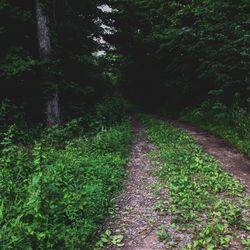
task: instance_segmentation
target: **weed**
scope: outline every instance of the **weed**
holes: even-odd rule
[[[170,211],[174,217],[172,223],[180,225],[185,230],[191,226],[195,232],[194,241],[185,249],[210,249],[227,248],[231,239],[230,235],[234,228],[246,229],[248,225],[241,211],[249,208],[247,201],[243,196],[244,189],[238,180],[234,179],[231,175],[220,168],[214,159],[202,151],[200,147],[193,142],[192,138],[183,132],[165,123],[150,117],[140,116],[141,119],[146,129],[147,136],[160,149],[154,153],[153,160],[158,159],[162,164],[157,174],[163,186],[167,186],[168,190],[170,205]],[[161,210],[161,204],[156,204],[156,209]]]
[[[158,239],[164,243],[167,243],[167,241],[170,236],[166,227],[164,226],[160,226],[162,227],[159,227],[157,231],[157,235]]]
[[[122,243],[124,239],[124,236],[122,235],[112,235],[112,233],[108,228],[101,236],[99,241],[96,244],[94,248],[96,250],[102,249],[105,245],[113,245],[119,247],[125,246],[124,245],[124,243]]]
[[[40,140],[27,147],[15,144],[15,127],[11,126],[4,135],[0,143],[0,226],[0,249],[92,249],[92,242],[105,216],[108,212],[114,196],[121,187],[124,171],[123,167],[127,159],[128,147],[130,140],[131,130],[128,122],[124,122],[117,126],[87,137],[72,138],[73,135],[57,139],[60,145],[62,141],[63,146],[56,145],[57,136],[64,132],[75,130],[75,123],[62,128],[53,135],[53,131],[45,131]],[[121,244],[121,237],[111,237],[114,244]]]

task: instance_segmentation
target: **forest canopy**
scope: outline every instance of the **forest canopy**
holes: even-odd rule
[[[47,17],[51,50],[46,58],[40,56],[41,49],[38,42],[39,29],[37,15],[36,2],[8,0],[0,0],[0,11],[1,25],[0,30],[1,42],[0,65],[1,99],[8,99],[22,109],[29,119],[36,121],[44,121],[46,110],[46,102],[50,100],[53,90],[58,87],[61,115],[65,121],[80,116],[92,110],[96,103],[104,97],[118,91],[137,104],[158,107],[159,105],[182,106],[196,105],[209,98],[218,98],[226,104],[231,104],[236,93],[240,94],[243,105],[247,106],[249,93],[249,2],[245,0],[236,1],[232,0],[180,1],[148,0],[76,1],[41,1],[43,15]]]

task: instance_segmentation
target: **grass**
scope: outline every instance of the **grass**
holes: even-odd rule
[[[244,189],[238,180],[234,179],[231,175],[220,168],[214,159],[202,151],[200,147],[194,143],[191,137],[179,130],[161,121],[145,116],[141,116],[142,123],[146,129],[146,133],[151,142],[157,146],[158,152],[153,153],[152,159],[161,162],[160,170],[156,173],[163,187],[167,187],[171,204],[168,210],[173,215],[173,219],[172,223],[180,226],[183,230],[190,231],[195,235],[192,242],[183,249],[227,249],[231,240],[239,230],[243,230],[247,235],[250,229],[249,221],[245,217],[247,209],[249,214],[249,198],[244,197]]]
[[[2,137],[0,150],[0,249],[93,249],[95,236],[109,209],[112,199],[121,187],[124,173],[124,166],[127,160],[128,151],[131,135],[131,128],[129,122],[124,122],[114,127],[87,137],[83,136],[73,139],[71,135],[62,145],[57,146],[55,140],[51,143],[51,133],[59,134],[55,131],[50,131],[49,137],[46,133],[37,142],[28,146],[23,146],[15,142],[15,130],[12,126]]]

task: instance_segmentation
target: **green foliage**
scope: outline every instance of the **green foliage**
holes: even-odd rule
[[[188,122],[195,125],[212,132],[222,137],[229,143],[235,146],[242,151],[250,155],[250,116],[248,110],[245,108],[240,107],[237,103],[233,106],[229,107],[222,103],[217,101],[218,102],[205,102],[197,108],[186,109],[178,114],[177,118],[183,121]]]
[[[0,102],[0,132],[5,130],[11,124],[20,122],[23,118],[23,116],[21,110],[9,100],[7,99],[5,99]]]
[[[169,234],[167,228],[163,226],[162,226],[158,228],[157,232],[157,236],[159,240],[165,243],[168,239],[169,238]]]
[[[113,196],[120,189],[124,172],[124,165],[126,161],[128,152],[128,145],[130,141],[130,125],[126,122],[91,136],[72,139],[72,132],[78,125],[73,121],[57,132],[55,136],[51,130],[44,132],[41,139],[28,147],[15,144],[15,127],[11,126],[3,136],[1,141],[0,162],[1,166],[0,171],[0,249],[92,249],[91,245],[98,229],[108,211]],[[56,145],[56,140],[60,145],[64,131],[66,134],[64,146]],[[112,240],[119,244],[120,240],[116,237]]]
[[[235,228],[246,229],[246,222],[242,212],[243,209],[249,209],[249,204],[243,204],[248,200],[243,198],[243,193],[244,189],[238,180],[234,179],[231,175],[219,167],[217,162],[211,157],[203,152],[201,148],[193,142],[190,136],[171,126],[165,123],[149,117],[142,116],[141,118],[149,138],[158,147],[159,152],[154,153],[153,159],[161,162],[161,167],[157,174],[159,177],[163,186],[167,186],[171,204],[169,208],[170,212],[174,215],[173,222],[182,225],[192,222],[194,231],[196,232],[194,242],[185,248],[188,249],[210,249],[227,248],[230,241],[229,235],[233,232]]]
[[[97,40],[104,32],[100,24],[105,22],[105,14],[97,7],[106,1],[71,1],[67,0],[57,1],[41,1],[45,6],[44,10],[49,17],[49,21],[51,44],[50,56],[42,59],[39,56],[39,48],[37,40],[36,4],[34,2],[13,0],[12,1],[0,0],[0,34],[1,42],[0,65],[0,102],[6,98],[10,99],[18,106],[23,106],[27,120],[38,122],[44,121],[45,109],[45,104],[48,98],[48,94],[55,85],[59,85],[60,107],[65,121],[77,118],[86,113],[92,111],[95,104],[102,99],[108,88],[112,88],[111,80],[104,76],[105,68],[110,66],[101,63],[102,59],[94,55],[94,52],[102,49]]]
[[[84,123],[82,118],[78,118],[80,119],[74,119],[62,126],[57,125],[50,127],[47,128],[42,131],[41,137],[44,143],[55,146],[56,147],[63,147],[67,142],[68,141],[72,140],[73,138],[83,136],[84,128]]]
[[[232,1],[222,0],[189,1],[177,0],[172,1],[158,0],[136,0],[132,1],[122,0],[120,1],[110,1],[111,6],[118,11],[112,14],[117,32],[110,40],[115,44],[117,54],[125,56],[129,62],[125,65],[122,59],[118,65],[123,73],[127,93],[132,96],[136,94],[135,99],[144,98],[144,105],[150,100],[157,102],[160,98],[169,106],[177,105],[196,104],[205,99],[211,90],[222,90],[221,99],[231,102],[235,92],[241,92],[245,101],[249,95],[249,30],[249,4],[247,0]]]
[[[250,239],[246,239],[241,241],[242,245],[246,247],[250,247]]]
[[[52,49],[49,58],[39,59],[35,5],[28,1],[22,2],[15,0],[10,1],[0,0],[0,32],[1,42],[0,65],[0,100],[7,98],[14,100],[18,106],[23,106],[28,119],[42,122],[45,111],[45,103],[52,86],[58,86],[61,111],[66,121],[79,117],[97,106],[98,119],[105,123],[111,123],[120,104],[116,99],[99,104],[107,92],[111,93],[118,87],[131,99],[150,108],[159,106],[163,102],[171,106],[176,105],[180,106],[199,103],[207,98],[208,93],[216,93],[221,100],[231,103],[235,93],[240,92],[246,107],[246,101],[249,95],[249,34],[248,30],[249,22],[249,5],[247,0],[214,0],[194,1],[172,0],[174,1],[156,0],[82,1],[78,0],[42,1],[50,21],[49,25]],[[113,11],[105,13],[100,6],[108,4]],[[108,121],[104,114],[110,112],[113,114]],[[98,51],[105,51],[101,57]],[[102,44],[103,39],[108,42]]]
[[[117,93],[112,96],[105,98],[102,102],[98,103],[97,104],[95,110],[95,116],[93,120],[94,124],[91,126],[96,127],[103,127],[109,126],[118,122],[122,121],[126,116],[129,106],[128,102],[124,99],[124,97]]]
[[[7,79],[7,80],[15,78],[19,78],[25,73],[29,72],[33,70],[37,63],[35,59],[30,56],[25,56],[21,48],[11,48],[4,61],[0,62],[0,79]]]
[[[124,238],[124,236],[122,235],[112,235],[112,232],[110,230],[106,230],[101,236],[100,240],[97,242],[94,248],[96,250],[102,249],[104,246],[110,244],[114,246],[121,247],[125,245],[122,242]]]

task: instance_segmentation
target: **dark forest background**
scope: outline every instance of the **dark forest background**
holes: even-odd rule
[[[106,97],[110,98],[118,92],[137,105],[146,109],[157,109],[167,106],[174,108],[180,108],[197,105],[208,99],[216,99],[227,105],[231,105],[236,95],[240,95],[241,105],[248,107],[249,96],[249,4],[247,0],[233,1],[170,1],[154,0],[146,1],[140,0],[132,1],[128,0],[110,1],[44,1],[44,9],[49,15],[52,46],[51,56],[44,61],[39,58],[35,4],[29,1],[2,0],[0,4],[1,24],[0,34],[1,38],[0,67],[0,96],[3,110],[7,104],[20,110],[14,112],[16,116],[20,111],[28,121],[43,122],[47,119],[45,105],[48,94],[53,85],[58,85],[62,120],[67,121],[73,118],[83,116],[94,109],[96,103]],[[105,7],[99,8],[107,3],[112,10],[105,11]],[[101,50],[106,53],[96,53]],[[99,42],[104,39],[106,43]]]

